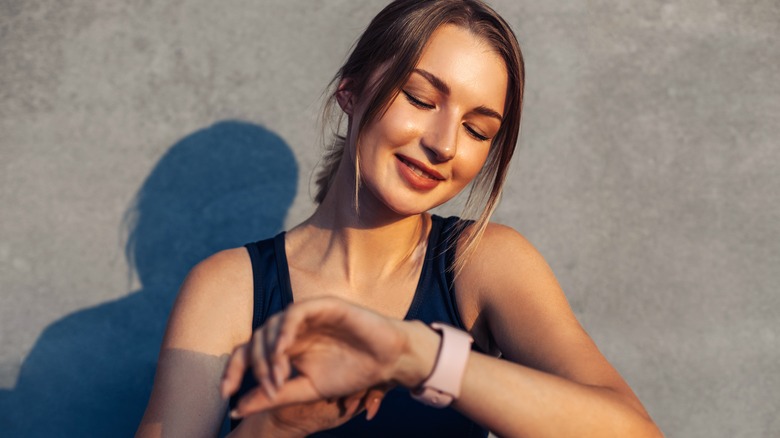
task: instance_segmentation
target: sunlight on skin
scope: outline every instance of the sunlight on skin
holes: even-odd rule
[[[495,136],[500,126],[499,118],[504,109],[508,79],[504,61],[487,43],[466,30],[454,25],[445,25],[434,32],[424,50],[415,70],[382,117],[366,128],[361,136],[360,149],[361,176],[367,188],[394,212],[407,215],[421,213],[452,199],[472,181],[484,164],[490,149],[490,139]],[[419,189],[399,172],[399,155],[420,163],[440,177],[439,181],[430,188]]]

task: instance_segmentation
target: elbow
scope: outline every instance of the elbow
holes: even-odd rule
[[[622,419],[615,436],[627,437],[650,438],[664,438],[663,434],[639,400],[634,397],[623,395],[612,388],[608,389],[613,395],[622,399],[623,410],[621,409],[622,414],[618,417]]]
[[[633,436],[651,438],[665,438],[662,432],[652,420],[649,419],[644,421],[644,424],[637,428],[636,434],[625,435],[627,436]]]
[[[621,436],[643,438],[664,438],[664,436],[660,429],[655,423],[647,414],[637,413],[637,415],[629,421],[624,422],[623,427],[614,435]]]
[[[644,419],[645,423],[644,426],[645,436],[649,438],[664,438],[664,435],[660,429],[652,419],[648,415]]]

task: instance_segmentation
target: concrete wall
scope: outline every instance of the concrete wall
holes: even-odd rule
[[[357,36],[385,1],[176,1],[0,0],[0,389],[0,428],[14,436],[130,436],[145,405],[165,318],[182,276],[193,263],[217,249],[270,235],[305,218],[312,210],[308,182],[320,152],[315,124],[320,94]],[[780,435],[780,341],[780,201],[780,4],[775,0],[644,2],[496,0],[492,4],[514,25],[525,51],[528,72],[527,95],[520,146],[503,203],[494,218],[523,232],[546,255],[584,326],[636,391],[668,437],[767,437]]]

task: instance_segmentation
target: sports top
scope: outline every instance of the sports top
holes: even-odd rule
[[[469,437],[488,437],[488,430],[451,408],[440,409],[427,406],[411,398],[408,391],[403,388],[394,388],[386,394],[374,419],[367,421],[363,412],[341,426],[311,435],[315,437]],[[465,330],[459,314],[455,297],[453,274],[449,267],[453,266],[456,240],[465,222],[456,217],[443,218],[432,214],[432,224],[420,277],[412,302],[404,320],[419,320],[427,324],[438,321]],[[249,253],[253,270],[254,290],[253,331],[261,326],[268,317],[280,311],[293,302],[289,273],[285,250],[284,231],[272,238],[245,245]],[[231,410],[240,396],[257,385],[251,372],[247,372],[239,392],[230,399]],[[239,421],[233,421],[230,428],[235,428]],[[478,347],[472,346],[473,350],[480,351]]]

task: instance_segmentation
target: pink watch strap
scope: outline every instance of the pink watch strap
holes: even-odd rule
[[[432,406],[442,408],[448,406],[452,401],[460,396],[461,386],[473,340],[468,333],[442,323],[435,322],[430,325],[435,330],[440,332],[442,337],[437,358],[431,375],[416,389],[411,392],[412,397],[419,401]]]

